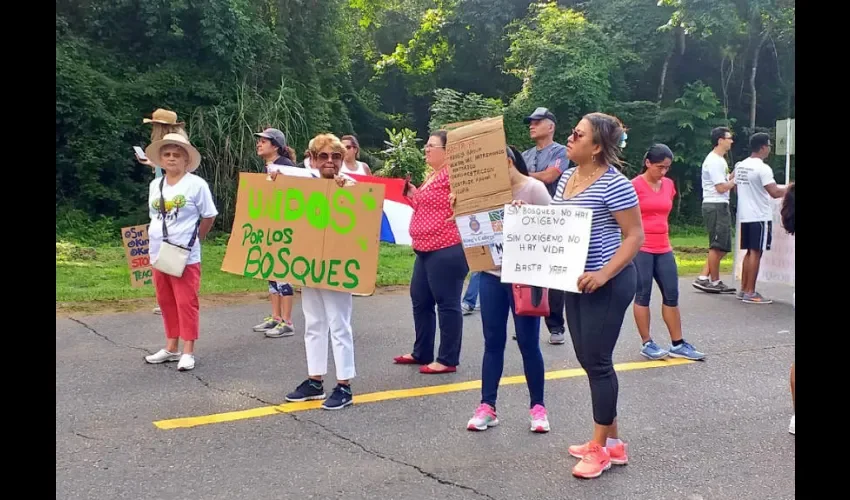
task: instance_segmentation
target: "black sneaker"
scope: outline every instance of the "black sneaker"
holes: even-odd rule
[[[344,408],[353,404],[353,397],[351,389],[348,385],[337,384],[329,398],[322,404],[322,408],[328,410],[336,410]]]
[[[307,379],[298,386],[296,390],[286,395],[285,399],[289,402],[299,402],[315,400],[323,400],[327,397],[324,391],[322,382],[309,379]]]
[[[716,282],[718,283],[710,283],[706,285],[702,290],[709,293],[728,294],[734,294],[736,290],[734,287],[730,287],[726,285],[721,281]]]
[[[701,279],[697,278],[692,282],[692,286],[697,289],[699,290],[706,291],[705,287],[711,283],[710,280],[706,279]]]

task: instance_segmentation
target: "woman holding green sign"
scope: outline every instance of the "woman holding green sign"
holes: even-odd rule
[[[308,376],[294,391],[286,395],[286,401],[295,402],[314,400],[324,400],[322,408],[328,410],[342,409],[354,403],[349,381],[356,376],[351,320],[353,305],[352,294],[344,291],[301,287],[301,302],[305,320],[305,347],[307,360]],[[339,174],[346,148],[334,134],[322,134],[309,142],[309,155],[312,167],[311,173],[325,179],[334,179],[340,187],[355,184],[352,178]],[[328,333],[332,338],[334,362],[336,368],[337,384],[327,400],[322,378],[327,374],[328,358]]]

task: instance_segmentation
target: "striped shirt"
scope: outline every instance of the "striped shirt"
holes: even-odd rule
[[[609,166],[607,171],[592,184],[579,194],[567,200],[564,199],[564,191],[569,178],[575,173],[576,167],[568,168],[560,178],[552,204],[557,205],[575,206],[592,210],[593,212],[588,255],[585,268],[587,272],[598,271],[608,263],[622,244],[622,232],[612,213],[638,206],[638,199],[633,185],[625,176],[612,166]]]

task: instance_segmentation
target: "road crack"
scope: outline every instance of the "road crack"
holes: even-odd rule
[[[104,340],[116,346],[138,350],[149,354],[153,354],[153,352],[145,348],[141,347],[124,344],[115,341],[111,339],[107,336],[100,333],[92,327],[84,322],[73,317],[67,318],[77,323]]]
[[[292,413],[285,414],[297,422],[301,423],[312,424],[327,433],[360,449],[366,453],[380,459],[415,470],[419,474],[440,484],[468,491],[488,500],[497,500],[497,499],[472,487],[456,482],[442,478],[435,474],[426,470],[419,466],[383,454],[377,451],[371,449],[356,441],[341,434],[321,423],[308,419],[303,419]]]

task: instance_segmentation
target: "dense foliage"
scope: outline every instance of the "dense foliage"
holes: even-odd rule
[[[772,130],[776,120],[794,115],[795,0],[579,0],[542,3],[518,0],[56,0],[56,183],[57,231],[75,228],[87,218],[109,217],[114,225],[142,221],[151,169],[134,162],[131,146],[148,144],[150,131],[140,120],[159,106],[177,111],[205,158],[200,173],[210,182],[221,211],[218,228],[229,231],[237,172],[260,169],[250,133],[270,125],[284,130],[300,156],[313,133],[358,134],[365,158],[383,175],[411,174],[415,180],[423,175],[421,147],[430,129],[452,122],[504,113],[509,142],[524,148],[531,145],[521,118],[538,106],[549,106],[559,118],[556,140],[562,141],[583,113],[599,110],[617,114],[629,127],[630,142],[624,154],[630,174],[638,171],[643,153],[653,140],[665,140],[677,154],[672,175],[680,191],[676,215],[683,222],[699,215],[698,167],[709,148],[707,130],[721,122],[733,127],[738,138],[729,163],[746,156],[746,138],[753,130]],[[784,158],[770,159],[778,174],[783,172]]]

